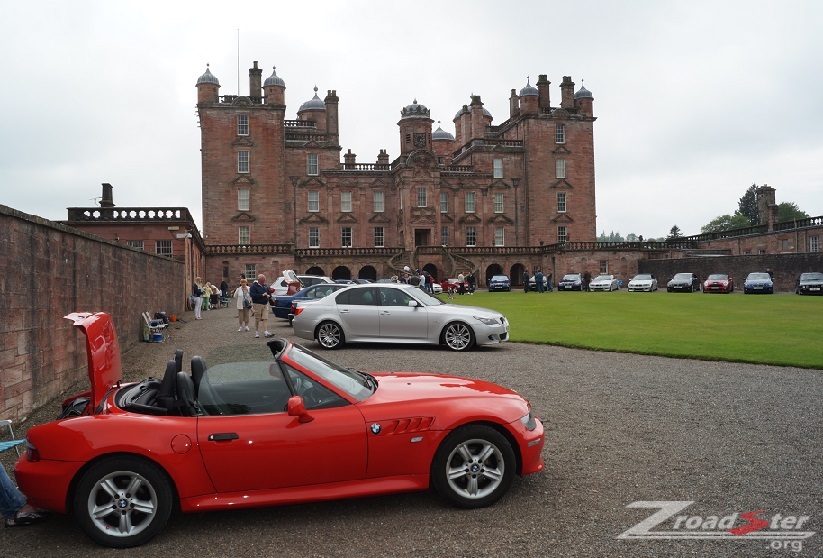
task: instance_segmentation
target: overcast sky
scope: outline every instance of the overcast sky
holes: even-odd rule
[[[430,109],[432,119],[454,135],[453,116],[473,95],[480,95],[496,126],[507,120],[509,92],[548,74],[553,104],[559,104],[561,76],[571,75],[577,91],[582,82],[594,94],[597,231],[664,237],[675,223],[688,236],[720,214],[732,213],[750,184],[774,186],[778,202],[793,202],[813,217],[823,214],[823,1],[667,1],[661,0],[415,1],[216,2],[88,0],[21,2],[0,0],[0,112],[0,204],[53,220],[67,219],[66,208],[96,206],[103,182],[112,183],[117,206],[187,206],[201,227],[201,176],[195,82],[209,64],[225,95],[239,93],[248,93],[248,70],[257,59],[266,79],[274,65],[286,84],[287,119],[319,88],[320,98],[331,88],[340,98],[340,138],[343,152],[351,148],[360,163],[374,163],[381,148],[393,159],[399,154],[398,122],[401,108],[416,99]]]

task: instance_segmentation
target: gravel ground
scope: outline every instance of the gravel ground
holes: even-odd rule
[[[821,478],[823,449],[823,371],[732,363],[692,361],[511,343],[458,354],[431,347],[381,346],[350,346],[326,355],[340,364],[366,370],[428,370],[485,378],[513,388],[528,398],[546,424],[545,471],[515,482],[508,496],[490,508],[472,511],[455,510],[428,493],[275,508],[177,516],[157,538],[141,548],[118,552],[119,556],[163,557],[196,553],[200,556],[361,557],[625,556],[629,557],[690,556],[712,557],[739,556],[823,555]],[[625,507],[638,500],[694,500],[682,514],[705,517],[764,510],[760,517],[781,515],[811,516],[802,529],[818,533],[802,542],[802,548],[774,550],[768,540],[617,540],[617,536],[656,511]],[[184,348],[187,358],[199,353],[210,363],[229,361],[252,350],[267,355],[264,339],[253,339],[251,333],[238,333],[233,309],[204,312],[204,320],[173,324],[169,343],[138,345],[123,355],[124,378],[134,380],[162,373],[175,348]],[[93,545],[68,518],[54,517],[46,526],[1,530],[0,556],[105,556],[112,551]],[[35,412],[21,429],[52,419],[56,405]],[[286,322],[276,320],[272,332],[293,339]],[[3,458],[8,470],[10,451]]]

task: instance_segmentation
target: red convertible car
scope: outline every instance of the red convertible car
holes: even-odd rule
[[[202,358],[192,357],[190,373],[182,369],[182,350],[168,363],[164,376],[123,385],[118,341],[108,314],[77,313],[67,316],[85,334],[91,389],[65,401],[60,419],[28,430],[26,452],[14,466],[18,485],[34,506],[74,515],[83,531],[99,544],[112,547],[131,547],[145,543],[161,531],[174,508],[189,512],[266,506],[424,490],[432,487],[449,502],[464,509],[492,505],[508,491],[514,476],[542,471],[543,427],[524,398],[510,390],[485,381],[427,373],[368,373],[341,367],[285,339],[269,340],[273,360],[238,362],[207,367]]]

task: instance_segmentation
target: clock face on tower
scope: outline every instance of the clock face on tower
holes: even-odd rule
[[[413,138],[413,142],[415,147],[425,147],[426,145],[426,135],[423,133],[414,133]]]

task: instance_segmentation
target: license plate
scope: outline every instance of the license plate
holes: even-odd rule
[[[821,290],[820,287],[810,287],[809,290],[812,291],[817,291]]]

